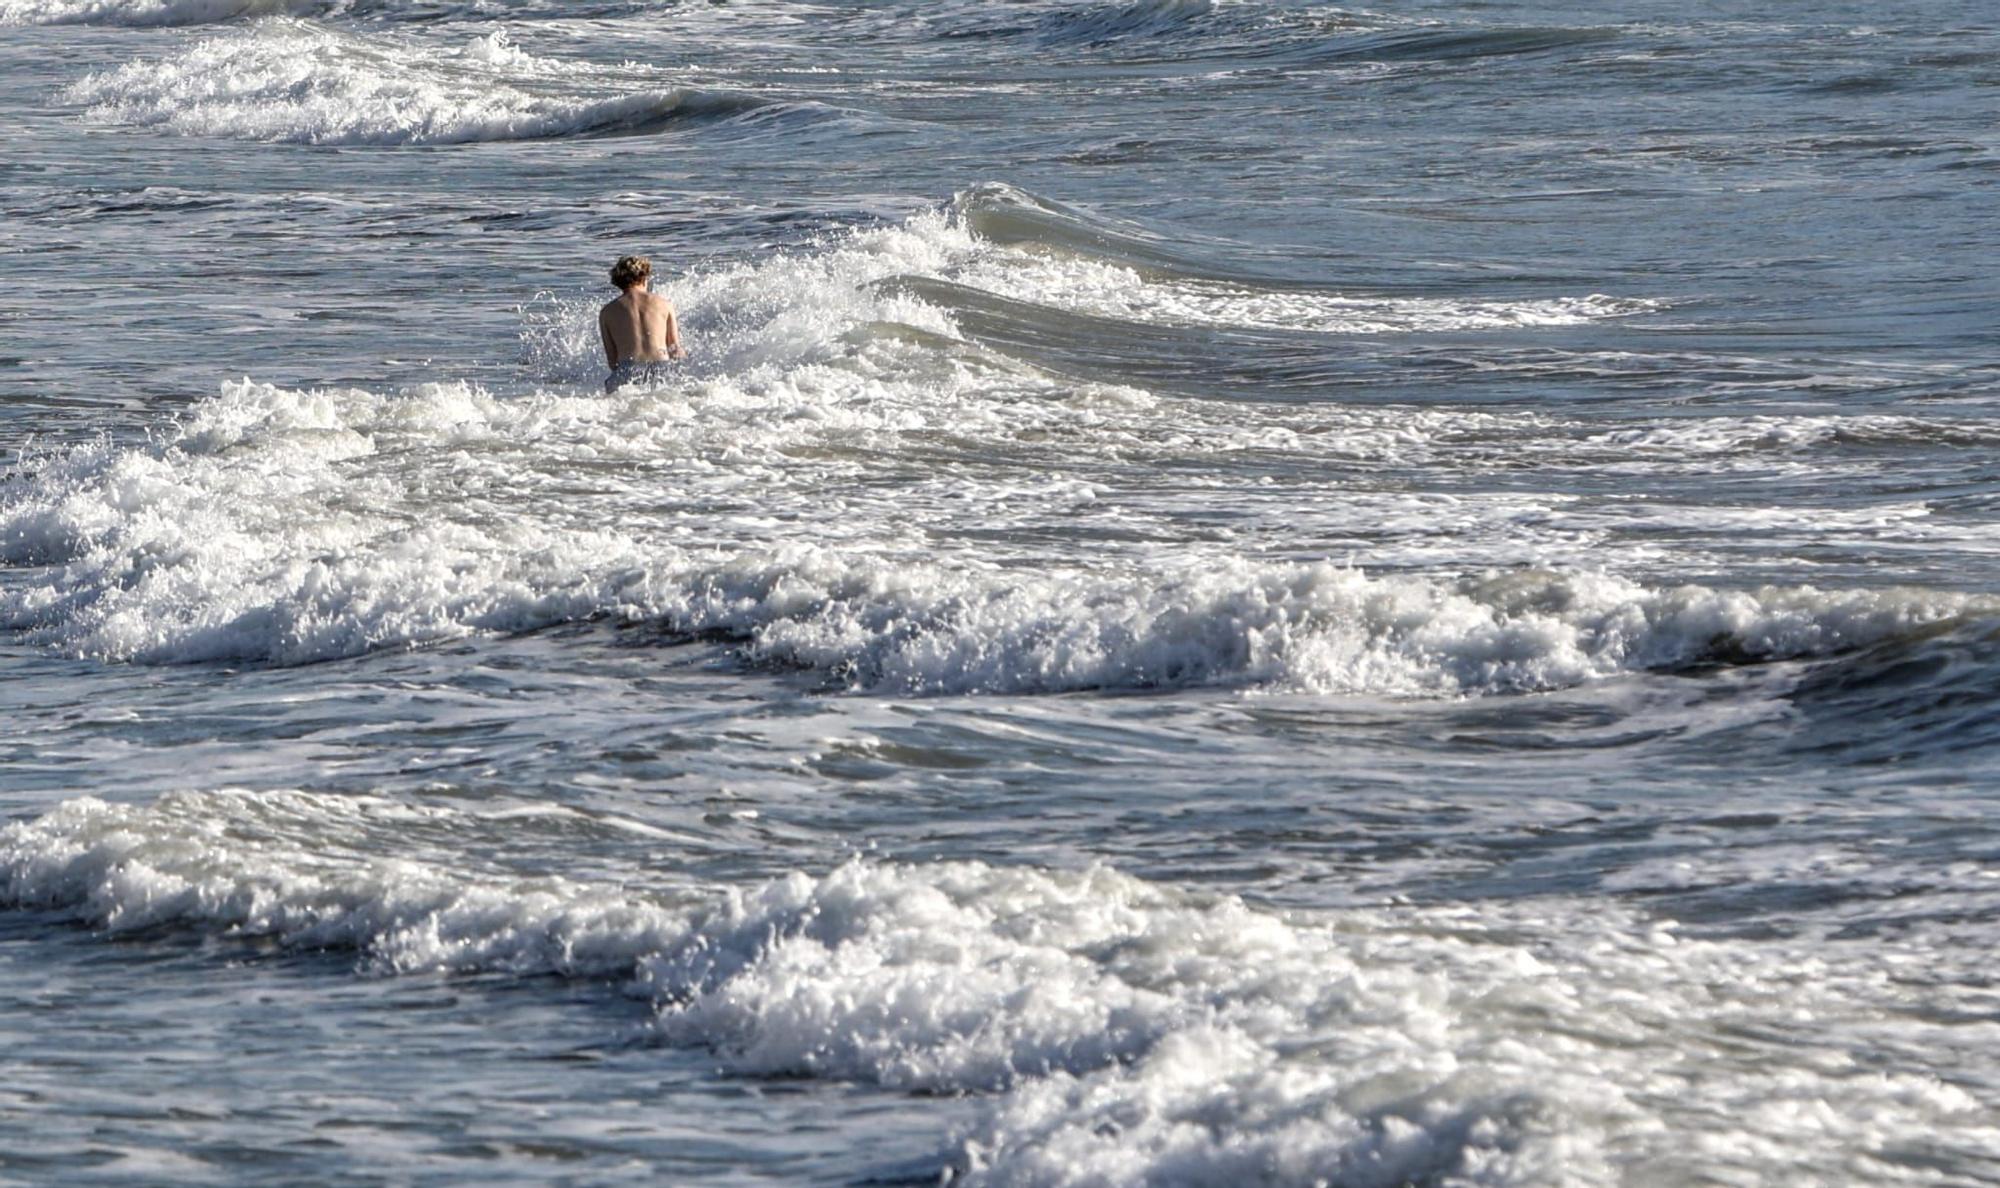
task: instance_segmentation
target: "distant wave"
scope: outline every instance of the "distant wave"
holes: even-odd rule
[[[1506,27],[1484,28],[1423,27],[1364,33],[1328,41],[1314,50],[1314,57],[1348,57],[1377,61],[1420,60],[1443,60],[1516,55],[1603,43],[1623,35],[1618,29],[1582,27]]]
[[[1465,59],[1543,52],[1602,42],[1618,35],[1614,29],[1587,27],[1525,27],[1449,25],[1318,6],[1299,8],[1261,4],[1218,4],[1210,0],[1130,0],[1120,3],[1029,5],[1004,7],[969,5],[930,18],[943,38],[1019,38],[1056,50],[1106,55],[1115,60],[1182,61],[1241,59],[1297,66],[1344,61],[1390,62]]]
[[[988,185],[958,195],[954,214],[983,240],[1028,248],[1026,252],[981,254],[946,273],[943,279],[989,293],[1063,311],[1151,325],[1259,329],[1365,334],[1569,325],[1648,312],[1660,308],[1658,301],[1598,294],[1510,299],[1372,294],[1292,284],[1248,270],[1227,267],[1145,229],[1115,223],[1006,186]]]
[[[976,5],[934,17],[946,39],[981,38],[1031,35],[1045,44],[1095,46],[1141,37],[1155,37],[1188,32],[1212,17],[1216,10],[1212,0],[1139,0],[1115,4],[1059,4],[1050,9],[1033,6],[1000,8]]]
[[[1615,1167],[1667,1167],[1720,1179],[1750,1149],[1815,1160],[1814,1169],[1872,1167],[1885,1143],[1916,1133],[1972,1151],[1991,1133],[1978,1096],[1919,1070],[1878,1069],[1858,1077],[1818,1046],[1752,1041],[1817,1019],[1895,1019],[1893,1038],[1915,1050],[1974,1051],[1961,1023],[1982,1010],[1970,957],[1954,964],[1937,936],[1885,947],[1880,937],[1698,937],[1600,898],[1537,897],[1519,906],[1480,901],[1284,912],[1096,868],[858,861],[753,883],[701,887],[676,878],[666,845],[646,863],[658,887],[468,866],[449,857],[495,821],[469,807],[289,791],[174,793],[138,806],[80,797],[0,828],[0,906],[52,910],[118,936],[165,929],[352,954],[375,975],[434,971],[612,980],[652,1005],[660,1039],[707,1052],[736,1074],[852,1080],[904,1091],[978,1096],[965,1131],[940,1143],[922,1178],[968,1184],[1393,1185],[1578,1188],[1619,1182]],[[606,818],[549,804],[498,809],[510,831],[606,829]],[[1948,963],[1954,977],[1924,986],[1931,1012],[1905,1012],[1913,953]],[[1698,1119],[1708,1141],[1691,1152],[1669,1117]],[[1991,891],[1958,890],[1964,911],[1988,911]],[[1716,873],[1741,880],[1724,852]]]
[[[1146,276],[1141,270],[1088,257],[1048,254],[1012,259],[989,258],[970,263],[952,277],[954,283],[1060,311],[1159,327],[1205,327],[1352,334],[1377,334],[1574,325],[1650,312],[1661,307],[1657,301],[1595,294],[1549,298],[1495,299],[1344,294],[1194,279]],[[919,285],[914,291],[941,295],[942,290]]]
[[[1127,4],[1064,6],[1037,21],[1037,33],[1046,41],[1093,44],[1122,38],[1162,36],[1182,31],[1214,12],[1212,0],[1140,0]]]
[[[276,15],[307,16],[327,13],[344,8],[344,0],[0,0],[0,24],[34,25],[95,24],[138,26],[170,26],[218,23],[250,17]]]
[[[400,21],[471,20],[602,19],[633,15],[657,6],[645,0],[587,3],[576,0],[549,0],[544,4],[510,3],[501,9],[477,0],[213,0],[0,0],[0,25],[93,25],[143,27],[190,26],[226,23],[267,16],[319,17],[338,16],[373,17]]]
[[[742,93],[679,87],[619,91],[588,67],[534,58],[496,32],[449,50],[423,48],[388,39],[342,34],[301,22],[270,19],[243,31],[203,40],[170,58],[137,62],[78,81],[65,95],[99,121],[162,128],[178,133],[316,144],[357,145],[432,144],[649,133],[692,121],[717,120],[768,109],[772,102]]]

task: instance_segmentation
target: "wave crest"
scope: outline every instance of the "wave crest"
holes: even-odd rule
[[[342,9],[346,0],[0,0],[0,25],[53,25],[92,24],[145,27],[211,24],[261,16],[314,16]]]
[[[1002,185],[986,185],[957,196],[952,206],[955,217],[984,242],[1017,249],[969,257],[944,275],[952,282],[1004,297],[1099,318],[1164,327],[1203,327],[1348,334],[1408,333],[1573,325],[1651,312],[1664,307],[1660,301],[1596,294],[1511,299],[1356,294],[1197,263],[1185,248],[1142,227],[1103,218]]]
[[[1865,1177],[1882,1151],[1914,1134],[1975,1151],[1991,1136],[1979,1090],[1888,1071],[1855,1076],[1821,1044],[1794,1041],[1800,1018],[1899,1018],[1905,1033],[1883,1042],[1974,1056],[1979,983],[1970,959],[1925,985],[1935,1011],[1903,1013],[1908,952],[1903,943],[1693,939],[1598,900],[1273,913],[1227,895],[1189,893],[1101,868],[1067,871],[966,862],[911,864],[860,861],[753,885],[691,886],[652,870],[651,887],[462,870],[445,857],[483,818],[465,808],[290,792],[175,793],[146,806],[77,799],[0,829],[0,905],[60,910],[114,931],[169,927],[273,938],[292,947],[357,951],[372,971],[487,971],[618,979],[655,1004],[665,1039],[712,1050],[736,1072],[842,1078],[929,1092],[989,1094],[975,1123],[938,1156],[956,1182],[987,1183],[1363,1184],[1583,1185],[1741,1169],[1746,1149],[1829,1182]],[[1683,1136],[1697,1124],[1707,1141],[1689,1150]],[[1828,1113],[1856,1122],[1828,1130]]]
[[[932,212],[799,251],[695,273],[674,288],[699,355],[667,384],[606,399],[561,387],[510,400],[455,382],[391,393],[230,383],[146,447],[89,446],[36,459],[0,487],[0,558],[47,567],[0,590],[0,624],[74,654],[156,663],[246,659],[289,665],[598,616],[737,640],[747,660],[802,668],[846,687],[949,694],[1223,685],[1428,697],[1548,689],[1627,672],[1835,653],[1957,617],[1991,614],[1989,602],[1944,592],[1648,585],[1602,574],[1545,570],[1388,576],[1166,534],[1115,544],[1130,509],[1100,505],[1103,458],[1176,471],[1246,451],[1407,462],[1453,434],[1509,432],[1498,419],[1460,411],[1264,405],[1166,398],[1131,388],[1054,379],[964,338],[960,311],[910,295],[908,277],[1006,285],[1054,311],[1077,299],[1071,273],[1037,271],[1035,252],[986,240],[950,212]],[[535,365],[550,379],[591,383],[597,374],[587,304],[558,305],[529,327]],[[914,457],[928,460],[890,483],[879,478]],[[1078,257],[1081,270],[1126,267]]]
[[[83,448],[17,480],[0,503],[0,540],[14,561],[69,563],[0,596],[0,622],[75,653],[159,662],[241,659],[299,663],[423,643],[479,630],[521,630],[600,614],[741,640],[749,657],[805,667],[858,687],[941,693],[1258,684],[1324,691],[1434,696],[1553,688],[1633,670],[1830,654],[1988,608],[1967,596],[1911,590],[1651,588],[1610,576],[1523,571],[1491,578],[1377,577],[1329,564],[1270,563],[1221,553],[1104,569],[1055,560],[1007,567],[907,554],[890,535],[829,546],[808,517],[799,537],[732,540],[726,521],[690,538],[676,518],[620,524],[585,505],[495,503],[495,484],[556,459],[594,473],[607,447],[696,463],[709,445],[685,440],[690,424],[705,423],[739,455],[740,479],[757,483],[763,450],[775,461],[834,423],[783,426],[759,445],[747,430],[774,410],[729,386],[713,391],[714,415],[663,392],[616,403],[558,396],[506,402],[457,385],[391,398],[360,392],[303,393],[245,383],[198,407],[173,440],[151,449]],[[703,504],[735,485],[726,472],[719,487],[643,488],[638,498]],[[890,417],[868,433],[923,429]],[[420,460],[459,458],[443,470]]]
[[[669,86],[633,91],[593,80],[591,68],[536,58],[511,45],[503,30],[476,38],[457,50],[435,50],[331,31],[296,21],[269,20],[237,33],[202,40],[174,57],[137,62],[77,81],[65,94],[97,120],[199,135],[313,144],[354,145],[438,144],[651,133],[690,121],[722,119],[768,108],[771,101],[735,92]]]

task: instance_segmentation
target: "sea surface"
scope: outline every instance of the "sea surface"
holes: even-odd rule
[[[1338,1186],[1996,1185],[2000,1169],[2000,16],[1989,2],[1419,0],[1367,9],[1282,1],[0,0],[0,1184]],[[594,317],[613,258],[649,253],[693,352],[664,382],[604,396]]]

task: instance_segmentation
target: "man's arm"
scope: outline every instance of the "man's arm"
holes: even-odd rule
[[[599,321],[600,336],[606,357],[607,367],[615,368],[617,363],[617,355],[610,326],[610,305],[600,310]]]
[[[669,358],[680,359],[687,357],[681,343],[678,327],[677,313],[671,302],[663,302],[665,331],[663,340]]]

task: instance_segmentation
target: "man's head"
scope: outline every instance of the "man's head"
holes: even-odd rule
[[[611,282],[620,290],[629,290],[636,287],[644,287],[650,279],[651,267],[650,260],[643,256],[626,256],[619,258],[611,271]]]

